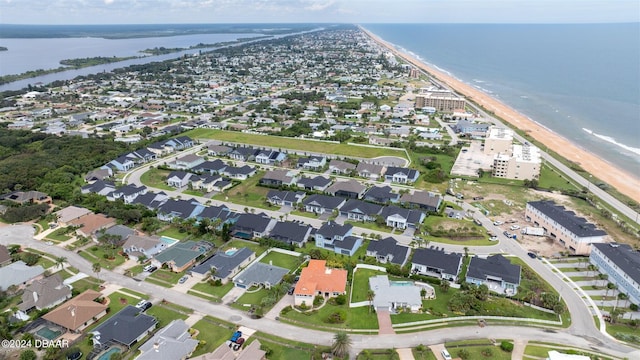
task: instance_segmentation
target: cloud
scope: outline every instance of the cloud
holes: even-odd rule
[[[107,5],[109,5],[113,3],[115,1],[113,0],[104,0],[104,4]]]
[[[331,7],[335,4],[335,0],[327,0],[323,1],[322,0],[318,1],[308,1],[312,4],[305,6],[306,11],[307,10],[316,11],[322,11],[327,9]]]

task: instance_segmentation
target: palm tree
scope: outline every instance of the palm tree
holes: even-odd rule
[[[339,332],[334,335],[334,341],[331,348],[333,355],[340,357],[344,357],[349,354],[351,348],[352,342],[349,336],[346,332]]]
[[[375,292],[371,290],[368,290],[367,293],[367,298],[369,302],[369,313],[370,313],[373,306],[373,300],[375,296]]]
[[[602,273],[598,274],[598,279],[603,281],[602,284],[602,286],[605,286],[606,282],[607,278],[608,280],[608,275],[604,274],[600,274]]]
[[[616,303],[616,307],[617,309],[618,305],[619,300],[625,300],[625,305],[628,298],[627,294],[620,292],[619,294],[618,292]]]
[[[62,268],[67,260],[67,258],[62,256],[61,257],[57,257],[55,260],[56,267]]]
[[[100,263],[97,263],[97,262],[93,264],[92,267],[93,272],[97,274],[96,275],[98,278],[99,280],[99,272],[101,271],[101,267]]]
[[[588,272],[588,276],[590,276],[589,273],[594,271],[598,268],[595,265],[591,264],[587,267]]]

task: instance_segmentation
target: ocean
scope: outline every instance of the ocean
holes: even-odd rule
[[[596,24],[546,25],[516,24],[366,24],[362,26],[395,46],[411,53],[424,62],[440,69],[502,101],[537,122],[605,160],[640,177],[640,23],[627,24]]]

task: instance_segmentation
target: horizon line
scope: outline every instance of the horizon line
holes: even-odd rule
[[[269,25],[286,24],[297,25],[307,24],[340,25],[379,24],[390,25],[427,25],[431,24],[438,25],[528,25],[586,25],[609,24],[636,24],[640,25],[640,21],[605,21],[583,22],[313,22],[308,22],[210,22],[195,22],[191,23],[187,22],[147,23],[79,23],[58,24],[52,23],[47,24],[27,23],[0,23],[0,26],[106,26],[145,25]]]

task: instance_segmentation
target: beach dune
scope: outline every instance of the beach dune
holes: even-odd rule
[[[360,28],[373,40],[393,53],[425,71],[435,78],[466,98],[478,104],[485,110],[492,113],[528,134],[541,144],[565,158],[579,165],[585,170],[616,189],[621,193],[640,203],[640,181],[638,177],[605,161],[599,157],[578,146],[561,136],[544,127],[522,114],[485,93],[459,80],[454,77],[424,63],[413,56],[397,49],[391,44],[365,29]]]

